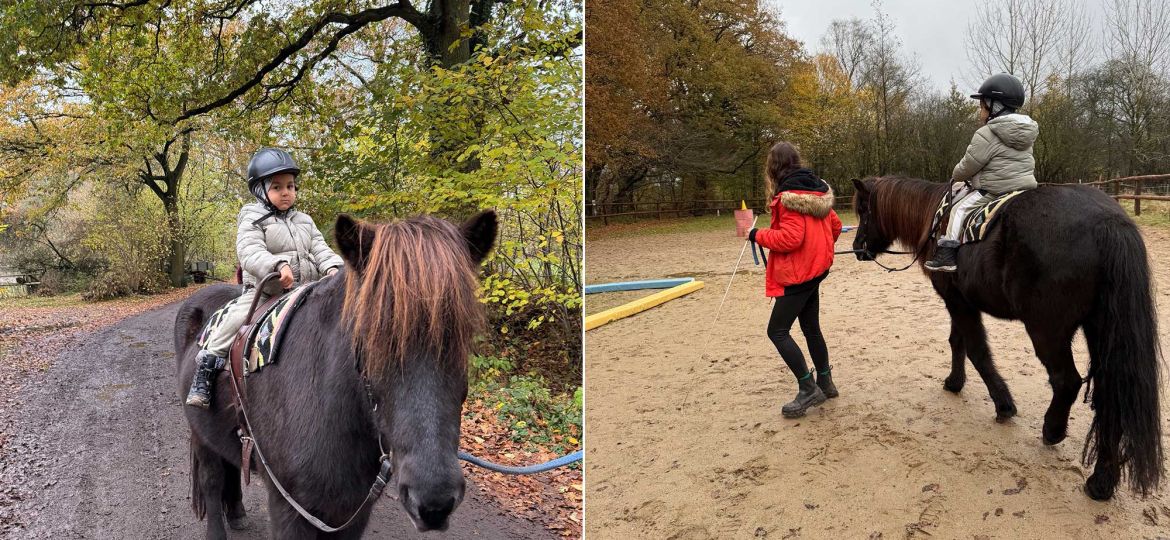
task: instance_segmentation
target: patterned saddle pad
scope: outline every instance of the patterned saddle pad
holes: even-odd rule
[[[963,228],[963,232],[960,239],[960,243],[967,243],[983,240],[1000,211],[1014,198],[1028,190],[1018,190],[1003,194],[992,199],[984,205],[974,208],[966,217]],[[934,221],[936,225],[945,218],[947,202],[944,197],[935,213]]]
[[[314,284],[310,283],[296,288],[282,296],[264,312],[253,316],[255,323],[252,329],[247,335],[244,348],[247,352],[245,365],[245,375],[259,370],[265,366],[276,362],[286,331],[288,324]],[[214,328],[222,323],[229,309],[238,302],[238,298],[229,302],[212,314],[199,336],[198,345],[203,348]]]

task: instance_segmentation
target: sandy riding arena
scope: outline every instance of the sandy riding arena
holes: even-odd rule
[[[730,217],[718,230],[679,221],[676,233],[659,225],[590,230],[586,257],[587,283],[690,276],[707,282],[703,290],[586,333],[587,428],[590,437],[587,459],[588,538],[977,538],[1162,538],[1170,536],[1170,481],[1155,496],[1142,500],[1121,487],[1112,502],[1095,502],[1081,492],[1087,472],[1079,462],[1092,411],[1080,399],[1073,409],[1067,440],[1050,448],[1041,443],[1041,424],[1051,396],[1046,375],[1021,324],[985,318],[992,352],[1018,404],[1018,417],[999,425],[985,386],[972,368],[961,395],[944,391],[943,380],[950,370],[949,319],[942,303],[919,270],[888,274],[873,264],[841,256],[822,288],[822,323],[840,396],[797,420],[782,419],[779,408],[795,394],[795,383],[764,333],[772,304],[764,297],[763,270],[746,254],[717,325],[710,325],[743,241],[735,238]],[[1161,346],[1170,347],[1170,227],[1142,227],[1157,285]],[[586,310],[590,314],[640,296],[589,295]],[[1170,396],[1162,395],[1163,444],[1170,450]],[[1089,360],[1080,334],[1073,348],[1082,375]],[[845,233],[837,249],[849,249],[854,234]],[[908,257],[885,256],[886,263],[908,263]],[[803,350],[798,328],[792,329]]]

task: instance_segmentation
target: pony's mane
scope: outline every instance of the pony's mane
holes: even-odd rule
[[[403,363],[411,356],[428,356],[438,361],[454,362],[461,366],[467,361],[475,335],[483,328],[485,315],[477,296],[478,287],[477,272],[462,234],[455,226],[444,220],[427,216],[422,216],[403,221],[385,224],[365,224],[375,232],[372,245],[360,248],[366,253],[364,268],[359,272],[347,272],[342,319],[351,331],[353,347],[362,360],[363,371],[371,378],[381,377],[389,366]]]
[[[871,189],[871,212],[876,213],[878,219],[876,225],[883,236],[903,244],[906,248],[916,250],[923,264],[934,247],[926,240],[934,213],[946,192],[948,184],[931,182],[924,180],[899,176],[886,176],[865,178]]]

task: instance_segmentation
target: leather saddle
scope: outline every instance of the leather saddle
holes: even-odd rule
[[[255,339],[257,326],[261,323],[274,305],[284,297],[287,290],[272,296],[257,308],[261,295],[260,291],[264,291],[267,284],[274,279],[279,280],[279,273],[270,273],[262,279],[256,288],[258,292],[254,296],[245,322],[238,331],[229,350],[227,365],[232,384],[242,402],[246,397],[246,389],[244,377],[246,373],[245,362],[246,353]]]
[[[1029,190],[1018,190],[1005,193],[995,197],[970,211],[965,218],[960,239],[960,243],[964,244],[983,240],[986,236],[996,218],[1012,199]],[[943,224],[948,217],[950,206],[946,197],[944,197],[935,213],[932,227],[934,231],[936,225]]]

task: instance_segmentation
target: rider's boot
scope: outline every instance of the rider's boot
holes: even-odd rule
[[[929,261],[925,263],[925,268],[932,271],[951,272],[955,272],[957,268],[957,258],[958,242],[946,240],[940,242],[934,253],[934,257]]]
[[[210,405],[216,374],[224,365],[225,359],[205,350],[201,350],[196,358],[197,364],[193,381],[186,400],[186,405],[207,409]]]

